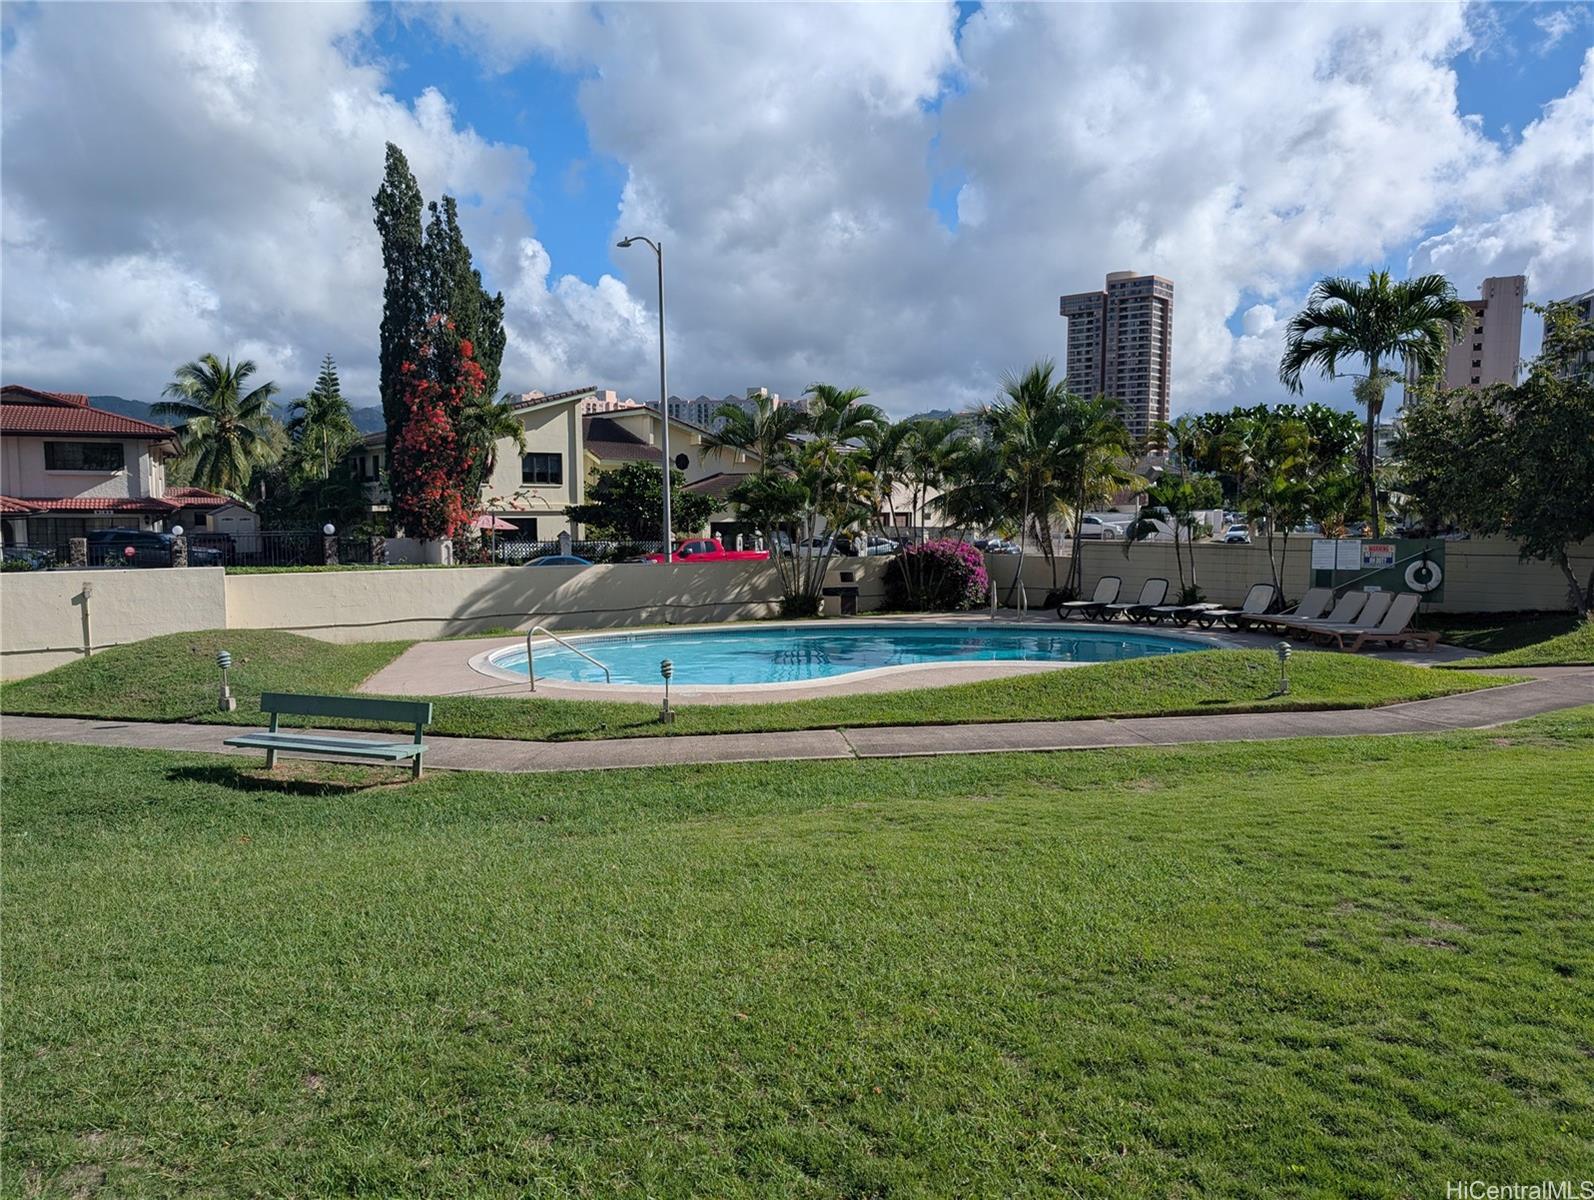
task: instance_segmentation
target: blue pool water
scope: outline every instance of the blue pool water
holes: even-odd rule
[[[980,661],[1103,662],[1204,649],[1202,644],[1153,634],[1049,627],[853,623],[795,627],[748,627],[690,631],[663,631],[568,639],[610,668],[613,684],[661,684],[660,661],[673,660],[675,685],[693,687],[800,682],[884,667]],[[563,647],[549,643],[534,650],[538,680],[604,683],[603,671]],[[496,667],[523,675],[527,672],[524,646],[495,653],[490,660]]]

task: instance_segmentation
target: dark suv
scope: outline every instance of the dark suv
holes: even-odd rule
[[[130,559],[134,567],[170,567],[172,563],[174,536],[168,533],[133,529],[101,529],[89,531],[86,536],[89,565],[95,566],[120,564]],[[223,555],[218,549],[190,546],[188,552],[189,566],[223,566]],[[130,546],[134,552],[131,556],[125,553]]]

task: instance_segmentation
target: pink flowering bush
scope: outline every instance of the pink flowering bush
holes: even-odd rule
[[[970,543],[951,539],[942,539],[904,547],[894,559],[886,577],[888,602],[892,607],[917,611],[957,611],[976,608],[987,599],[990,583],[982,553]]]

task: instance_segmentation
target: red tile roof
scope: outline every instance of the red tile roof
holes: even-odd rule
[[[0,391],[0,433],[38,435],[61,434],[93,436],[115,436],[139,439],[164,440],[175,437],[174,431],[167,427],[93,408],[85,395],[42,391],[18,385],[5,385]]]
[[[165,489],[164,498],[183,508],[216,508],[235,502],[229,497],[220,495],[195,487],[170,487]]]
[[[511,403],[511,407],[519,409],[570,400],[595,394],[596,388],[590,386],[555,393],[535,396],[528,394],[518,395]]]
[[[0,515],[7,515],[11,516],[24,515],[37,511],[35,506],[24,501],[0,495]]]
[[[59,512],[97,512],[166,514],[174,512],[181,507],[187,507],[186,503],[149,497],[88,497],[20,498],[0,497],[1,502],[26,505],[25,512],[40,514]]]

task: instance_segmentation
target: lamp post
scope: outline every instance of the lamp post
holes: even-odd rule
[[[673,542],[671,512],[671,473],[672,467],[669,445],[669,419],[666,383],[665,323],[664,279],[662,245],[646,237],[630,236],[616,243],[619,248],[628,248],[639,241],[648,246],[656,254],[658,275],[659,344],[660,406],[662,431],[661,438],[661,449],[663,460],[663,554],[665,563],[673,562]]]
[[[659,722],[670,725],[674,720],[674,714],[670,707],[669,696],[669,689],[670,681],[673,675],[673,662],[667,658],[660,662],[660,672],[664,682],[664,699]]]

